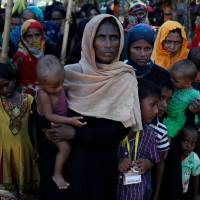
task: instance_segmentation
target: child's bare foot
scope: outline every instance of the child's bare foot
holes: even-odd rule
[[[66,179],[62,178],[64,177],[59,175],[57,176],[54,175],[52,178],[54,182],[55,182],[59,189],[67,189],[69,185],[69,183],[64,180]]]

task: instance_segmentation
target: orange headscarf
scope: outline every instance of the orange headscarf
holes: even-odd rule
[[[186,33],[183,26],[179,23],[175,21],[166,21],[160,28],[155,41],[151,59],[156,64],[166,69],[168,69],[176,62],[183,59],[186,59],[189,51],[187,47],[187,38]],[[181,35],[183,40],[181,49],[177,53],[176,55],[172,56],[164,49],[162,44],[168,35],[170,31],[177,29],[177,28],[181,30]]]

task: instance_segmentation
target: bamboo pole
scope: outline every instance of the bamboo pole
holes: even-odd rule
[[[7,0],[7,3],[5,17],[5,22],[3,35],[2,39],[3,38],[2,46],[1,57],[1,62],[7,63],[6,62],[8,57],[9,35],[10,29],[11,19],[12,11],[13,1],[11,0]]]
[[[61,56],[60,60],[61,58],[61,62],[64,66],[65,63],[65,60],[67,47],[68,41],[69,31],[70,21],[72,9],[72,0],[69,0],[68,2],[66,14],[66,19],[64,29],[63,41],[62,45]]]
[[[187,12],[185,18],[185,27],[188,39],[189,42],[191,42],[192,38],[192,34],[191,19],[191,13],[189,12]],[[186,10],[190,10],[190,8],[191,0],[186,0],[185,4],[186,2]]]

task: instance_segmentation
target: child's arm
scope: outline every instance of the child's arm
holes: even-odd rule
[[[39,107],[40,112],[44,115],[47,120],[51,122],[63,124],[69,124],[71,125],[80,127],[86,124],[85,122],[78,121],[82,119],[82,117],[75,117],[71,118],[63,116],[59,116],[59,115],[53,113],[52,105],[50,101],[50,99],[47,93],[41,90],[38,93]]]

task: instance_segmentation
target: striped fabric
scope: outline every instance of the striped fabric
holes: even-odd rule
[[[145,124],[143,126],[143,132],[140,133],[139,140],[139,144],[138,148],[137,159],[148,159],[152,162],[155,163],[159,162],[159,157],[156,145],[156,138],[154,132],[152,128]],[[119,176],[118,187],[117,197],[117,200],[143,200],[144,196],[147,191],[147,184],[151,181],[147,179],[151,177],[148,175],[149,171],[142,175],[142,182],[137,184],[133,184],[124,186],[123,183],[122,176],[122,172]],[[127,149],[121,146],[120,145],[119,152],[119,159],[123,158],[128,156]],[[133,135],[133,136],[130,140],[131,154],[131,156],[133,159],[135,140],[135,135]]]
[[[156,136],[157,150],[160,151],[165,151],[169,150],[170,146],[168,139],[167,133],[167,129],[165,125],[160,122],[158,118],[156,118],[152,123],[151,125],[150,123],[150,128],[151,126],[154,130],[154,132]]]

